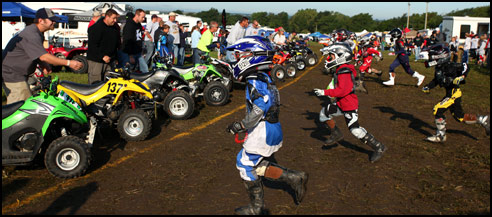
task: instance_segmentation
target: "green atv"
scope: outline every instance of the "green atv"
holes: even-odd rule
[[[91,160],[91,153],[90,149],[94,138],[95,128],[95,120],[91,120],[89,124],[86,116],[77,103],[67,95],[63,93],[57,94],[56,91],[58,80],[57,76],[52,82],[50,78],[42,78],[42,82],[38,87],[41,91],[25,100],[2,106],[2,166],[7,165],[25,165],[33,162],[38,154],[44,155],[44,162],[47,169],[52,175],[61,178],[73,178],[83,175],[89,167]]]

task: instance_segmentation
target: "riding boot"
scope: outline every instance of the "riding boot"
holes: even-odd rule
[[[343,139],[343,135],[339,128],[336,126],[333,128],[331,128],[331,133],[330,137],[326,140],[325,141],[325,145],[331,145]]]
[[[481,126],[485,128],[487,136],[488,135],[490,135],[490,119],[488,115],[485,115],[465,114],[463,120],[465,123],[469,124],[473,124],[477,123],[481,125]]]
[[[416,85],[417,87],[421,85],[423,82],[425,78],[425,76],[420,74],[419,74],[416,70],[412,76],[413,77],[417,78],[418,80]]]
[[[395,73],[393,72],[391,72],[389,73],[390,77],[389,75],[389,80],[382,83],[385,85],[389,86],[393,86],[395,81]]]
[[[270,163],[265,172],[265,178],[269,180],[274,181],[284,182],[288,184],[295,191],[295,195],[296,203],[299,204],[301,203],[304,197],[306,190],[306,186],[308,179],[308,175],[306,172],[300,171],[291,170],[281,166],[274,163]]]
[[[264,209],[264,197],[263,184],[261,179],[258,179],[254,181],[243,181],[244,185],[245,186],[250,199],[250,203],[246,206],[240,207],[235,209],[235,213],[238,215],[260,215],[263,213]]]
[[[387,149],[387,147],[383,144],[375,139],[373,135],[369,133],[366,133],[366,134],[361,140],[363,143],[369,145],[374,151],[370,158],[370,162],[374,162],[381,158],[383,154]]]
[[[438,118],[440,119],[435,119],[435,122],[437,130],[436,135],[435,135],[428,137],[427,136],[427,141],[439,143],[440,142],[444,142],[446,141],[446,137],[445,133],[446,129],[445,127],[446,123],[444,118]]]
[[[361,73],[358,81],[356,81],[356,85],[355,89],[356,91],[360,91],[365,93],[367,94],[368,92],[364,85],[363,81],[364,77],[364,74],[366,73]]]

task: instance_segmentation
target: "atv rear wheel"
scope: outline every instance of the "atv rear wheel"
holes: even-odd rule
[[[46,151],[44,160],[47,170],[53,175],[60,178],[74,178],[83,175],[89,167],[91,160],[91,153],[87,143],[80,138],[72,135],[68,136],[61,137],[51,142]]]
[[[205,88],[203,94],[204,92],[204,97],[207,104],[213,106],[220,106],[224,105],[228,102],[229,96],[229,91],[225,85],[219,81],[213,81],[209,83],[208,83]]]
[[[300,58],[296,59],[296,62],[298,71],[302,71],[305,70],[306,66],[307,66],[306,62],[303,58]]]
[[[292,78],[296,76],[297,72],[297,68],[295,64],[291,63],[289,63],[285,65],[287,77],[288,77]]]
[[[275,65],[271,71],[271,75],[273,79],[273,80],[278,81],[283,81],[285,79],[286,73],[286,68],[284,66],[280,65]]]
[[[81,55],[77,55],[72,58],[72,60],[76,60],[82,63],[83,65],[79,70],[75,70],[70,68],[71,71],[78,74],[87,73],[88,71],[88,62],[86,57]]]
[[[145,139],[149,134],[152,126],[152,122],[149,116],[143,110],[139,109],[128,109],[122,113],[118,120],[117,129],[120,135],[120,137],[127,141],[141,141]]]
[[[163,107],[164,109],[171,119],[180,120],[187,119],[190,117],[194,110],[194,100],[189,94],[182,90],[171,91],[165,98],[164,101],[164,105]]]

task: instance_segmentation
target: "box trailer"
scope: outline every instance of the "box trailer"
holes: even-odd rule
[[[466,17],[460,16],[445,16],[443,18],[442,27],[441,31],[446,34],[446,40],[447,42],[451,41],[451,37],[457,36],[459,40],[459,43],[464,43],[465,39],[465,33],[473,32],[476,34],[480,35],[484,34],[489,33],[490,29],[490,17],[472,17],[464,16]]]

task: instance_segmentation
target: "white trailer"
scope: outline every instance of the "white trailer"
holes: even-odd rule
[[[446,34],[446,40],[447,42],[451,41],[451,37],[457,36],[459,40],[459,43],[464,43],[465,39],[465,33],[473,32],[479,35],[485,34],[490,32],[490,17],[472,17],[464,16],[466,17],[458,16],[445,16],[443,18],[442,27],[441,31]]]

